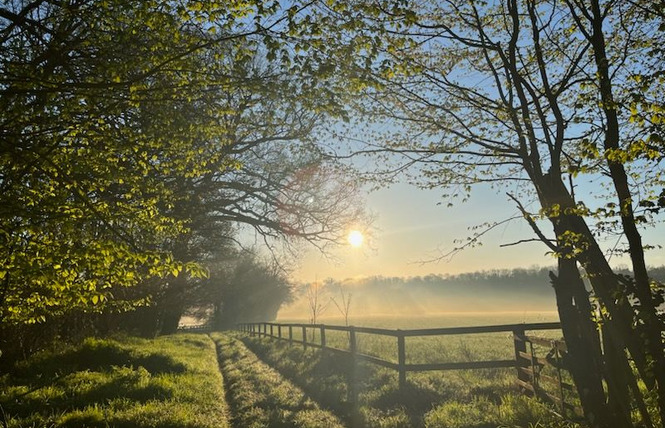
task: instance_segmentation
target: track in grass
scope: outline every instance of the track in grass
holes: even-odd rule
[[[344,427],[339,419],[329,411],[321,409],[319,405],[309,398],[299,389],[262,361],[240,341],[226,334],[216,333],[211,336],[216,343],[220,368],[224,378],[227,397],[232,413],[232,426],[237,427],[296,427],[329,428]]]

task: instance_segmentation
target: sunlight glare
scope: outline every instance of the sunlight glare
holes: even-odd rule
[[[348,235],[347,239],[349,243],[352,247],[358,248],[359,247],[363,244],[364,238],[363,234],[360,231],[356,230],[352,230]]]

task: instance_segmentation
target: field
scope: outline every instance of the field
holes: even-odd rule
[[[253,337],[236,332],[219,332],[210,334],[181,334],[149,340],[126,337],[111,339],[87,339],[78,345],[36,355],[17,365],[13,371],[0,377],[0,405],[3,427],[153,427],[158,428],[197,427],[429,427],[467,428],[512,427],[569,427],[578,426],[555,416],[552,407],[522,395],[516,386],[514,368],[408,373],[406,384],[400,390],[397,372],[370,363],[353,361],[350,356],[261,337]],[[412,363],[427,361],[471,361],[486,358],[495,359],[512,353],[512,341],[507,333],[448,337],[413,338],[407,345],[407,359]],[[353,322],[363,326],[413,328],[553,321],[553,317],[506,314],[496,315],[466,314],[461,316],[430,317],[426,319],[374,317]],[[395,344],[372,335],[358,334],[360,351],[388,359],[395,359]],[[343,349],[348,340],[345,333],[329,339],[328,343]]]
[[[489,369],[436,372],[408,373],[406,390],[399,390],[397,372],[369,363],[359,363],[355,372],[348,355],[336,355],[314,349],[258,337],[243,337],[243,341],[262,358],[321,402],[334,403],[336,411],[358,426],[402,427],[415,426],[438,427],[553,426],[574,426],[573,422],[564,422],[552,413],[553,409],[522,395],[515,384],[515,369]],[[407,338],[406,350],[407,363],[459,362],[502,359],[515,357],[511,333],[491,333],[459,336]],[[548,322],[557,320],[555,314],[467,314],[460,314],[415,318],[373,317],[351,320],[354,325],[404,329],[506,324],[524,322]],[[368,334],[358,334],[358,351],[394,362],[397,357],[395,338]],[[348,333],[326,331],[326,345],[341,349],[348,349]],[[307,341],[317,343],[316,330],[308,331]],[[550,331],[540,335],[559,338],[560,332]],[[321,319],[322,323],[341,324],[339,319]],[[354,376],[357,380],[356,391],[350,390]],[[294,333],[294,340],[300,340],[303,334],[296,330],[300,336]],[[288,320],[296,323],[303,320]]]
[[[427,363],[500,359],[508,359],[514,357],[512,334],[508,332],[464,335],[417,337],[406,338],[406,359],[408,364],[423,364]],[[536,313],[498,312],[496,313],[459,313],[412,317],[376,316],[350,318],[349,325],[394,329],[416,329],[497,325],[521,323],[554,322],[558,321],[558,314],[553,312]],[[357,333],[357,344],[359,352],[396,362],[397,354],[397,345],[394,337]],[[326,339],[328,346],[340,349],[348,350],[349,346],[347,332],[326,331]],[[557,339],[561,337],[561,331],[539,331],[530,333],[534,335]],[[321,318],[320,323],[335,325],[344,325],[344,320],[339,317]],[[278,320],[278,322],[307,323],[303,319]],[[309,333],[308,341],[317,341],[316,330]],[[302,339],[302,331],[296,330],[293,337],[298,340]]]

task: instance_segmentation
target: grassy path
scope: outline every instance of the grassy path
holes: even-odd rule
[[[227,401],[231,409],[231,424],[235,427],[296,427],[327,428],[344,427],[339,419],[330,412],[322,409],[299,389],[263,362],[240,341],[227,334],[215,333],[211,336],[216,343],[219,362],[226,390]]]

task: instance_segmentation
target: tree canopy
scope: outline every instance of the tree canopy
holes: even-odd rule
[[[232,241],[233,229],[222,224],[237,222],[253,225],[263,235],[281,238],[300,236],[321,246],[339,240],[347,222],[359,219],[360,206],[352,203],[356,191],[311,149],[312,131],[328,115],[341,116],[341,105],[320,72],[306,69],[287,54],[289,22],[295,9],[280,8],[279,2],[118,1],[11,1],[0,7],[0,249],[0,321],[5,325],[31,324],[73,311],[125,310],[149,303],[150,294],[127,293],[126,288],[151,281],[181,276],[202,277],[207,274],[200,255],[188,249],[214,228]]]

